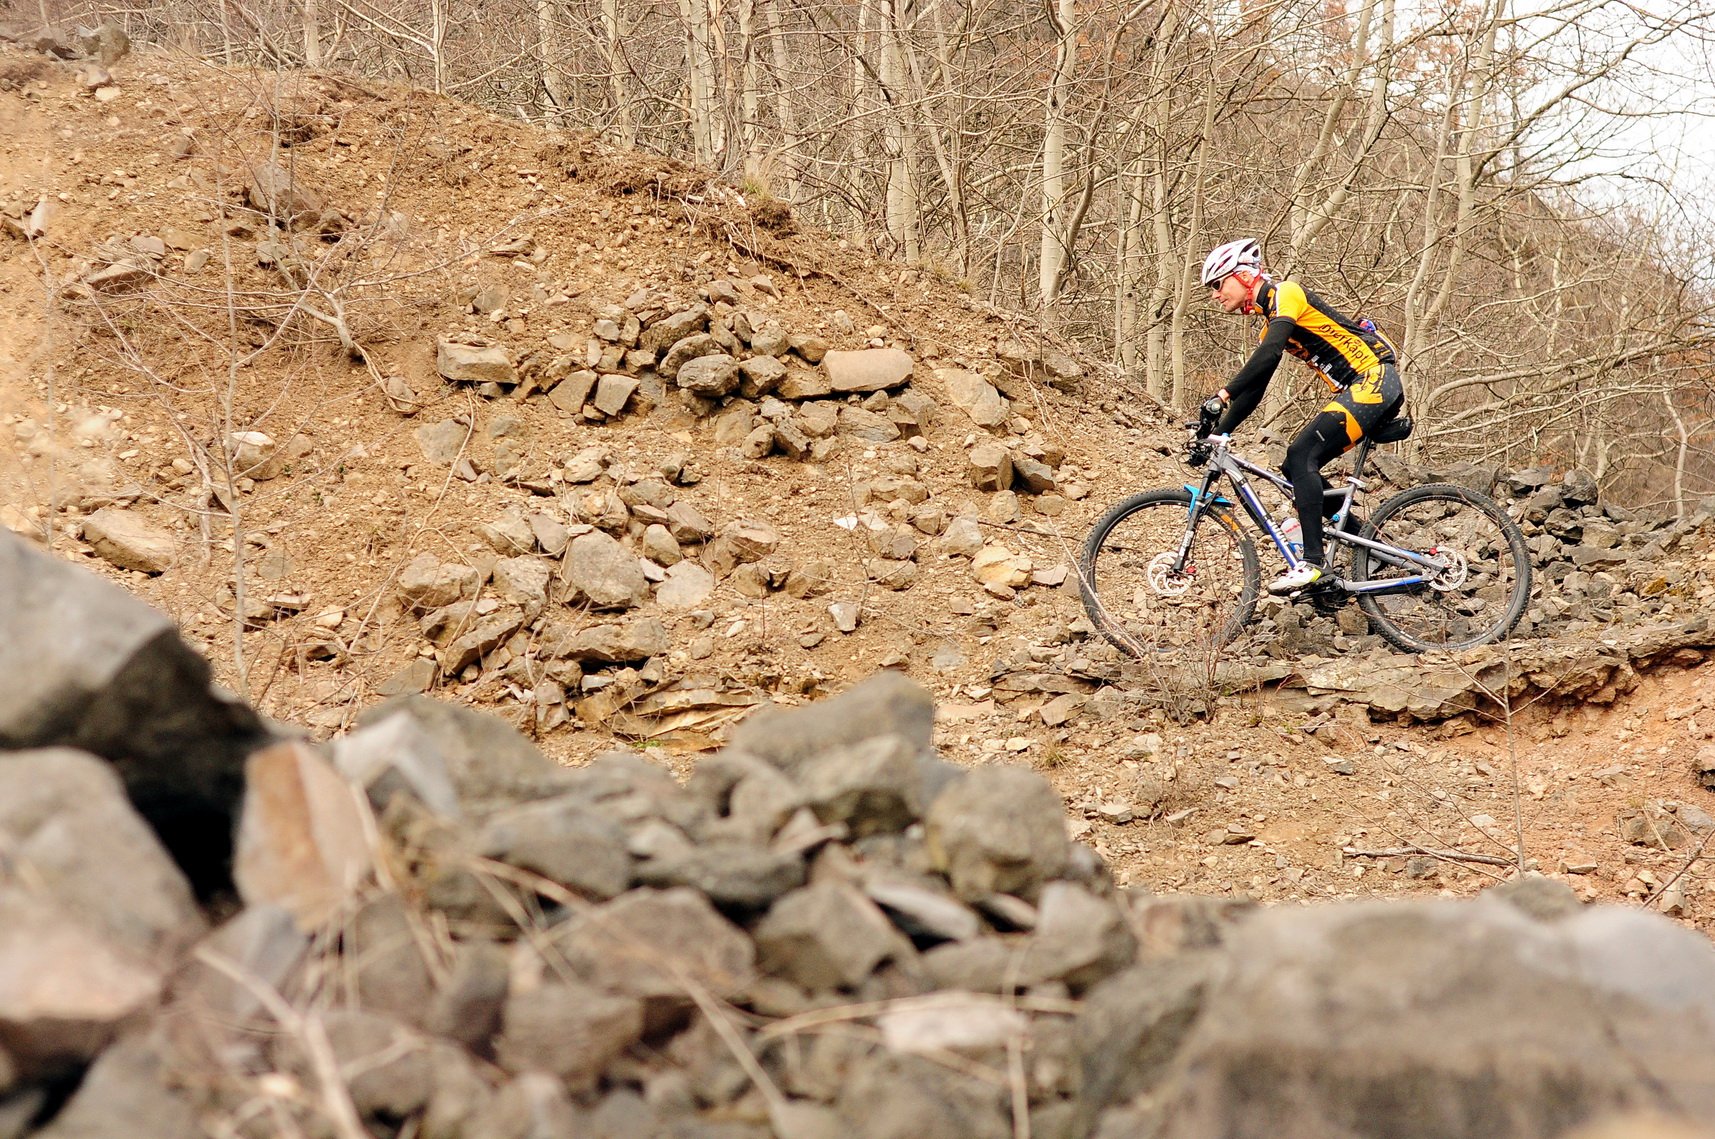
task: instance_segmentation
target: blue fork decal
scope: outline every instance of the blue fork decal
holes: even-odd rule
[[[1216,493],[1208,500],[1219,506],[1234,506],[1234,502],[1223,495]],[[1192,497],[1192,505],[1195,506],[1200,494],[1200,488],[1191,484],[1184,484],[1184,488]]]

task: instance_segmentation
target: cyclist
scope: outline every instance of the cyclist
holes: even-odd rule
[[[1357,444],[1364,435],[1398,414],[1405,402],[1393,347],[1369,321],[1346,317],[1294,280],[1277,281],[1264,270],[1259,242],[1246,238],[1223,243],[1210,252],[1203,266],[1200,282],[1211,290],[1211,299],[1229,313],[1265,317],[1259,345],[1234,377],[1201,407],[1205,422],[1215,422],[1217,432],[1230,435],[1259,405],[1284,351],[1291,353],[1319,373],[1334,396],[1303,428],[1288,447],[1281,470],[1294,487],[1294,503],[1302,531],[1303,553],[1285,574],[1268,585],[1270,594],[1293,594],[1323,580],[1325,480],[1320,469]]]

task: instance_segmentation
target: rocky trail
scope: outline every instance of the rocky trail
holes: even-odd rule
[[[1073,556],[1091,519],[1122,492],[1183,481],[1176,420],[1124,379],[929,271],[889,263],[675,163],[539,130],[419,93],[324,76],[231,74],[163,54],[65,62],[20,44],[0,48],[0,439],[0,521],[156,606],[262,714],[329,739],[385,698],[421,692],[501,716],[567,766],[624,746],[685,781],[753,709],[809,703],[895,668],[934,694],[936,751],[957,765],[1033,768],[1065,798],[1072,833],[1104,858],[1120,885],[1268,901],[1477,892],[1522,862],[1590,899],[1634,900],[1702,928],[1715,919],[1701,851],[1714,826],[1715,702],[1706,685],[1715,521],[1645,518],[1600,498],[1581,471],[1435,470],[1388,457],[1390,480],[1450,479],[1493,490],[1528,530],[1538,593],[1513,645],[1446,660],[1392,654],[1352,613],[1310,622],[1276,607],[1220,669],[1131,662],[1093,636],[1077,602]]]

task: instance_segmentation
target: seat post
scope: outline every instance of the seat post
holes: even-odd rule
[[[1374,444],[1398,442],[1411,436],[1414,426],[1413,421],[1402,413],[1397,414],[1385,420],[1372,431],[1364,434],[1356,446],[1352,478],[1362,480],[1364,468]]]
[[[1366,434],[1359,442],[1354,460],[1353,477],[1361,480],[1363,468],[1369,453],[1372,441]]]

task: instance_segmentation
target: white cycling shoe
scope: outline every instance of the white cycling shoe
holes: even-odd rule
[[[1269,593],[1276,595],[1288,595],[1301,591],[1323,579],[1324,571],[1321,567],[1305,563],[1300,564],[1269,584],[1267,588]]]

